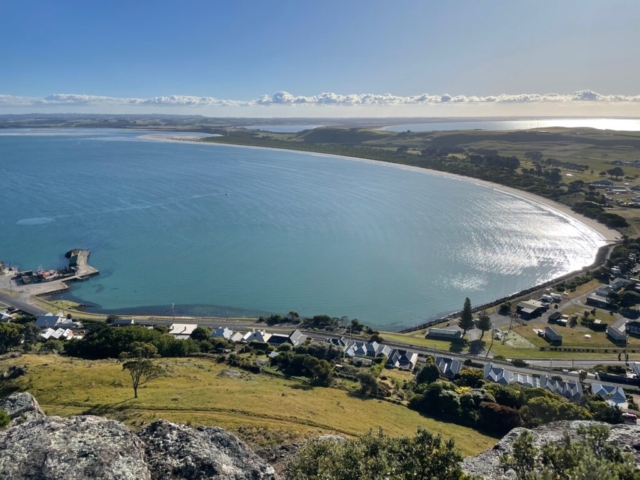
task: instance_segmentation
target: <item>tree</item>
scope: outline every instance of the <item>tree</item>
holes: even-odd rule
[[[21,325],[10,323],[0,323],[0,353],[6,353],[10,348],[19,346],[23,339],[23,326]]]
[[[533,162],[539,162],[543,157],[543,153],[539,151],[526,151],[524,155],[527,159]]]
[[[463,331],[463,338],[466,332],[474,327],[473,318],[470,299],[467,297],[465,300],[462,313],[458,325]]]
[[[309,372],[311,376],[311,382],[323,385],[329,385],[331,382],[332,365],[325,360],[320,360],[317,358],[310,355],[306,355],[303,361],[303,365]]]
[[[134,390],[134,398],[138,398],[138,390],[139,386],[147,383],[147,382],[160,376],[164,373],[163,369],[152,362],[151,358],[157,356],[157,348],[150,344],[139,342],[135,342],[131,344],[131,352],[122,352],[121,357],[124,361],[123,366],[123,370],[128,370],[132,380],[132,386]]]
[[[360,382],[360,386],[359,393],[366,396],[373,396],[377,395],[378,391],[378,385],[375,377],[372,373],[368,372],[361,372],[357,374],[358,381]]]
[[[197,341],[204,341],[209,339],[211,334],[211,329],[206,327],[202,327],[198,326],[191,334],[191,339]]]
[[[620,177],[624,176],[624,170],[620,167],[614,167],[614,168],[607,170],[606,173],[610,175],[612,177],[616,177],[616,179]]]
[[[500,459],[502,464],[512,468],[516,473],[518,479],[524,479],[528,474],[534,470],[536,463],[536,456],[537,452],[533,442],[533,436],[531,432],[525,430],[513,441],[513,456],[503,455]]]
[[[485,332],[489,331],[492,327],[491,319],[489,315],[488,315],[483,311],[480,316],[479,319],[477,326],[481,331],[481,335],[480,339],[481,341],[483,337],[485,333]]]
[[[420,371],[416,377],[416,381],[418,384],[425,383],[429,384],[435,382],[439,377],[439,371],[436,365],[431,363],[424,366]]]

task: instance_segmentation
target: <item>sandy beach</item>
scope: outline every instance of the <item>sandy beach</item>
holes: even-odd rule
[[[386,162],[380,160],[366,159],[341,155],[327,154],[290,149],[279,149],[267,147],[260,147],[239,145],[221,144],[210,142],[203,142],[198,139],[203,137],[196,137],[173,135],[162,135],[153,134],[139,136],[140,139],[178,143],[191,143],[201,145],[259,149],[279,150],[288,152],[293,151],[310,155],[341,158],[352,161],[380,164],[393,168],[399,168],[425,174],[441,176],[485,186],[542,205],[557,214],[580,222],[599,234],[607,244],[614,243],[623,236],[618,231],[611,229],[595,220],[591,219],[572,211],[569,206],[554,201],[528,192],[486,181],[460,175],[417,167]]]

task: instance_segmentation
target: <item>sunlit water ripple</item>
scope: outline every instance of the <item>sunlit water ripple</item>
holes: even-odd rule
[[[237,315],[295,310],[305,314],[347,315],[380,327],[400,328],[459,308],[467,295],[477,304],[501,297],[591,263],[603,239],[591,229],[542,205],[496,189],[427,172],[418,172],[392,166],[303,153],[138,140],[136,132],[91,130],[91,134],[0,137],[0,167],[5,187],[0,190],[0,258],[26,268],[51,267],[64,263],[61,255],[72,247],[91,248],[91,263],[102,271],[100,276],[73,287],[73,295],[95,305],[94,310],[163,311],[174,301],[182,314]]]

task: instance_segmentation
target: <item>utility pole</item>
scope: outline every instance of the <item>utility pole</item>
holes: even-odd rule
[[[173,321],[175,324],[175,303],[172,303],[172,308],[171,306],[172,310]]]
[[[494,325],[492,322],[491,327],[491,341],[490,346],[486,353],[485,358],[487,358],[492,348],[494,340],[495,335],[493,329],[494,331]]]

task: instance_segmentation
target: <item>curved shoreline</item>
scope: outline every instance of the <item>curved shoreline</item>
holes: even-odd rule
[[[472,183],[496,190],[543,206],[560,216],[579,222],[599,235],[606,244],[616,243],[623,236],[617,231],[611,229],[593,219],[588,218],[571,210],[568,206],[547,198],[525,191],[491,182],[462,175],[419,167],[388,162],[382,160],[368,159],[343,155],[314,152],[302,150],[227,144],[211,142],[202,142],[191,137],[167,136],[155,134],[137,136],[141,139],[174,143],[188,143],[192,144],[254,149],[264,149],[277,151],[302,153],[317,156],[340,158],[348,160],[381,165],[408,170],[425,174],[447,177],[451,179]]]

